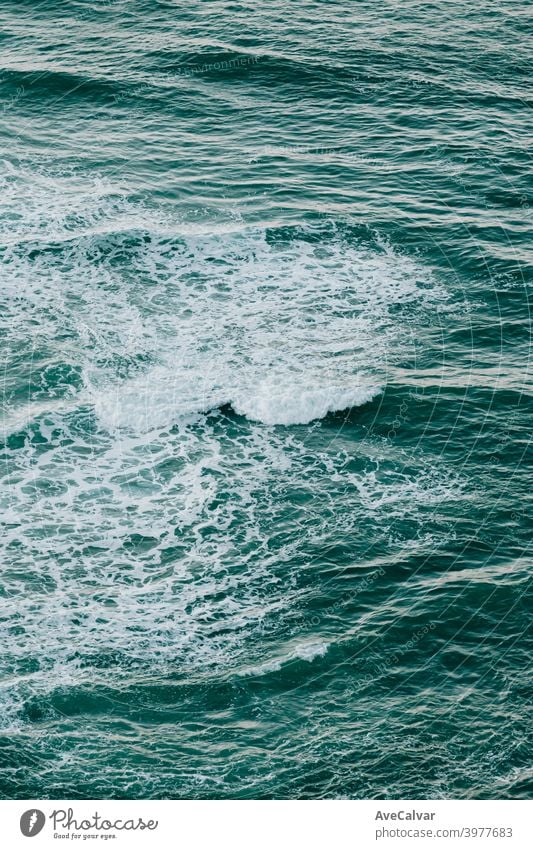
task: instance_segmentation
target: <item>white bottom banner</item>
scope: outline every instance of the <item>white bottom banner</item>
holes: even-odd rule
[[[297,847],[308,849],[365,849],[369,847],[408,847],[412,849],[445,849],[449,847],[498,847],[504,849],[529,849],[533,846],[532,820],[533,803],[528,801],[349,801],[345,800],[313,801],[29,801],[0,801],[0,811],[2,826],[0,845],[9,849],[20,846],[45,847],[77,844],[123,848],[133,847],[182,847],[186,849],[251,849]]]

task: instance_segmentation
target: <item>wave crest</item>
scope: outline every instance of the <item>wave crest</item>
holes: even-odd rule
[[[4,245],[6,306],[2,315],[11,332],[16,326],[21,345],[33,333],[33,315],[41,315],[42,355],[52,367],[58,357],[79,367],[83,388],[75,390],[78,403],[92,402],[102,427],[141,430],[168,426],[182,418],[230,404],[238,414],[269,424],[302,424],[370,401],[387,381],[390,366],[410,356],[409,327],[428,320],[444,294],[425,267],[396,252],[384,242],[332,222],[296,227],[245,227],[235,219],[230,226],[206,224],[199,228],[127,199],[103,181],[80,192],[79,178],[36,178],[10,170],[4,184],[19,219],[0,221],[0,243]]]

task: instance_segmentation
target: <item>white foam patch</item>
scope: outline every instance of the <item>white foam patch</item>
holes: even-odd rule
[[[241,670],[240,674],[245,677],[252,676],[259,676],[279,671],[288,664],[297,660],[302,660],[311,663],[318,658],[326,656],[330,643],[322,641],[306,641],[284,647],[284,650],[277,655],[256,665],[251,666]]]
[[[223,388],[216,385],[199,390],[199,380],[196,376],[190,383],[158,367],[150,373],[119,387],[95,392],[92,400],[100,422],[110,431],[124,426],[137,431],[146,431],[155,426],[167,426],[178,421],[194,421],[195,414],[231,404],[236,413],[268,425],[287,425],[306,424],[330,413],[361,405],[371,400],[382,390],[378,385],[360,385],[359,378],[354,378],[352,387],[334,386],[314,387],[306,382],[305,376],[293,377],[291,383],[283,385],[288,379],[286,375],[268,379],[245,387]]]
[[[11,172],[4,175],[4,211],[0,221],[0,238],[5,254],[3,293],[9,297],[2,314],[15,348],[27,344],[30,334],[37,361],[49,347],[54,356],[81,366],[85,390],[84,398],[94,405],[102,427],[141,430],[170,425],[183,418],[230,402],[238,413],[270,425],[305,424],[328,413],[367,403],[386,381],[390,367],[409,352],[409,329],[445,296],[426,269],[380,243],[368,248],[348,241],[328,227],[304,229],[273,233],[251,228],[202,232],[125,199],[118,190],[100,181],[84,186],[78,178],[55,179]]]
[[[298,384],[284,387],[273,381],[266,381],[258,386],[251,396],[237,394],[232,403],[236,411],[251,419],[274,425],[306,424],[315,419],[323,418],[327,413],[338,411],[361,405],[370,400],[381,390],[378,386],[356,387],[347,388],[331,386],[323,388],[316,388]]]
[[[120,197],[110,186],[21,174],[6,175],[9,200],[0,219],[0,239],[4,252],[0,329],[7,341],[2,351],[4,422],[17,436],[4,450],[0,471],[1,557],[5,598],[0,632],[7,675],[1,686],[0,704],[18,706],[25,696],[87,681],[119,687],[120,681],[159,675],[194,675],[261,664],[265,633],[285,647],[288,617],[307,597],[301,574],[334,541],[371,539],[381,551],[414,544],[391,527],[391,510],[412,518],[458,491],[437,464],[429,468],[419,456],[396,458],[391,446],[331,450],[321,439],[312,444],[313,428],[289,428],[368,401],[386,380],[388,365],[408,353],[408,333],[443,296],[427,271],[384,246],[362,247],[326,231],[323,242],[306,232],[272,235],[259,228],[175,235],[186,228]],[[322,641],[302,639],[289,647],[294,657],[310,660],[321,655]],[[246,421],[205,413],[229,402]]]
[[[107,428],[126,427],[137,429],[167,425],[181,418],[228,403],[245,416],[272,425],[305,424],[330,412],[363,404],[372,399],[386,380],[389,366],[409,347],[407,327],[414,314],[408,310],[423,310],[441,296],[440,290],[429,291],[430,276],[411,262],[386,251],[380,253],[333,241],[324,249],[302,237],[271,246],[264,232],[251,230],[240,233],[190,237],[182,244],[154,240],[137,258],[140,270],[151,281],[145,297],[158,303],[157,312],[147,312],[151,338],[158,340],[153,352],[159,363],[140,377],[107,386],[110,376],[88,366],[85,373],[101,423]],[[395,310],[404,308],[403,324],[398,322]]]

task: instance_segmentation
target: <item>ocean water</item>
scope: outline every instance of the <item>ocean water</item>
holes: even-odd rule
[[[5,798],[531,798],[531,536],[531,166],[530,11],[526,2],[315,0],[232,2],[157,0],[3,0],[0,9],[1,462],[0,467],[0,797]]]

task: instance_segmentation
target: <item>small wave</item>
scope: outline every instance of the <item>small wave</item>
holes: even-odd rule
[[[186,420],[221,407],[230,406],[236,414],[267,425],[303,425],[324,417],[328,414],[360,406],[370,401],[381,391],[381,387],[374,385],[332,386],[315,387],[305,383],[305,375],[289,384],[286,375],[264,381],[258,384],[241,385],[238,390],[212,388],[202,395],[198,395],[198,376],[192,376],[192,384],[186,385],[181,379],[177,382],[174,373],[159,369],[124,386],[95,395],[93,403],[100,422],[108,430],[124,427],[145,430]]]
[[[311,663],[318,658],[326,656],[330,643],[322,641],[312,642],[306,641],[294,645],[284,654],[265,661],[257,665],[248,667],[239,673],[243,677],[264,675],[279,671],[286,665],[295,661],[301,660]]]
[[[261,386],[255,394],[231,402],[236,412],[244,415],[250,419],[273,425],[289,425],[306,424],[314,420],[322,418],[330,413],[362,405],[373,399],[381,390],[377,386],[342,388],[338,387],[310,388],[303,386],[293,386],[284,389],[270,382]]]

